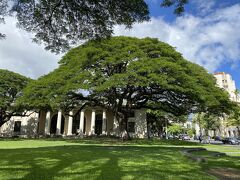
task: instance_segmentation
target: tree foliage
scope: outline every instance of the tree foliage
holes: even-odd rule
[[[34,42],[45,44],[45,49],[58,53],[67,51],[71,46],[79,43],[80,41],[85,40],[110,37],[113,32],[113,27],[116,25],[124,25],[129,29],[133,23],[149,20],[149,10],[145,0],[68,0],[0,0],[0,23],[4,21],[4,17],[8,14],[12,14],[16,15],[18,22],[18,27],[19,27],[29,32],[34,33]],[[163,0],[161,6],[166,7],[175,6],[175,14],[180,15],[184,10],[184,6],[187,2],[187,0]],[[6,36],[0,33],[0,39]]]
[[[6,70],[0,69],[0,117],[0,126],[6,121],[10,119],[12,116],[17,115],[21,115],[24,110],[24,109],[19,106],[16,106],[15,102],[17,97],[18,98],[21,94],[23,88],[27,85],[30,80],[30,79],[23,76],[19,74]]]
[[[238,105],[234,107],[232,112],[229,117],[230,123],[230,125],[236,126],[240,126],[240,109],[239,105]]]
[[[234,93],[236,97],[236,102],[240,103],[240,90],[238,89],[236,89]]]
[[[128,117],[132,110],[143,108],[155,110],[161,110],[177,116],[184,115],[195,112],[210,112],[214,113],[227,112],[231,104],[226,93],[219,88],[215,86],[215,80],[213,76],[207,73],[205,69],[184,59],[174,48],[165,43],[161,42],[156,39],[147,38],[141,39],[126,37],[116,37],[108,39],[104,39],[100,41],[93,40],[69,51],[61,60],[59,68],[49,74],[30,84],[24,91],[24,98],[19,102],[29,102],[28,104],[42,108],[62,108],[73,107],[81,105],[85,102],[91,103],[91,105],[104,107],[113,111],[123,127],[126,127]]]
[[[182,133],[184,128],[179,124],[172,124],[172,125],[168,127],[168,132],[171,134],[176,135]]]
[[[4,18],[7,14],[7,11],[8,5],[6,0],[0,0],[0,24],[5,22],[4,19]],[[0,32],[0,39],[6,38],[5,37],[6,35]]]
[[[233,108],[231,113],[227,119],[227,125],[230,126],[236,126],[238,130],[238,134],[240,135],[240,106],[239,104],[237,105]]]
[[[185,5],[190,1],[188,0],[163,0],[161,4],[162,7],[166,7],[175,6],[174,11],[175,14],[177,15],[181,15],[185,10],[184,6],[185,8]]]
[[[7,7],[9,1],[5,0],[0,0],[0,9],[5,11],[0,11],[0,15],[4,16],[6,9],[16,15],[18,22],[18,27],[35,34],[34,41],[36,42],[45,44],[45,48],[54,52],[64,52],[70,48],[70,46],[78,43],[83,40],[102,38],[108,37],[112,34],[114,25],[124,25],[129,29],[134,22],[141,22],[149,19],[148,5],[142,0],[66,0],[11,0],[13,5],[8,8]]]
[[[163,135],[165,130],[167,129],[165,128],[173,123],[183,123],[187,121],[187,116],[185,115],[179,115],[177,116],[171,113],[163,111],[164,110],[154,110],[148,109],[147,112],[147,123],[148,127],[149,137],[150,139],[150,131],[152,135],[153,134],[158,134],[158,136],[159,136]]]
[[[193,122],[198,124],[200,128],[200,134],[202,131],[202,129],[204,129],[207,136],[208,130],[212,130],[214,131],[219,130],[221,125],[220,118],[224,118],[223,117],[223,116],[221,117],[221,116],[210,113],[198,113],[194,115]]]

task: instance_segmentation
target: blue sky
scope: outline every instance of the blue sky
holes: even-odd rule
[[[240,1],[238,0],[206,0],[208,1],[200,0],[190,0],[190,3],[184,8],[186,8],[186,12],[183,16],[189,15],[189,14],[200,18],[204,18],[211,15],[213,13],[220,9],[231,7],[240,3]],[[240,89],[240,58],[239,56],[234,59],[232,59],[229,57],[225,56],[223,61],[215,70],[214,68],[214,72],[221,71],[231,74],[236,83],[238,89]],[[160,8],[159,5],[161,4],[161,0],[146,0],[149,6],[150,10],[151,17],[156,17],[154,18],[163,17],[164,21],[168,23],[174,23],[178,17],[177,16],[173,14],[173,7],[171,8]],[[239,52],[240,50],[240,41],[237,48]],[[213,48],[218,46],[218,44],[214,44]],[[239,16],[238,18],[240,18],[240,13]],[[234,34],[231,35],[234,36]]]
[[[240,0],[189,0],[190,3],[186,6],[186,11],[183,16],[178,17],[173,14],[173,8],[160,8],[161,0],[145,0],[149,6],[151,18],[150,22],[137,23],[133,25],[132,29],[127,29],[122,26],[115,26],[114,31],[114,35],[121,35],[132,36],[141,38],[148,37],[157,38],[161,41],[168,43],[174,47],[188,60],[203,66],[211,73],[223,71],[231,74],[237,85],[237,88],[240,89],[240,6]],[[33,35],[16,28],[16,19],[7,16],[5,24],[0,24],[1,31],[7,35],[7,39],[0,42],[0,68],[11,70],[32,78],[37,78],[49,72],[58,67],[58,62],[63,54],[56,55],[44,50],[44,47],[33,43],[31,39]]]

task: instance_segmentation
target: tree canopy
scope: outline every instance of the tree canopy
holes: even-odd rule
[[[124,25],[129,29],[133,23],[149,20],[149,10],[145,0],[74,0],[76,1],[68,0],[0,0],[0,23],[3,22],[6,15],[14,14],[17,18],[19,27],[29,32],[34,33],[34,42],[45,44],[45,49],[58,53],[67,51],[71,46],[76,44],[83,40],[103,38],[110,37],[113,32],[114,25]],[[187,2],[187,0],[163,0],[161,5],[164,7],[175,6],[175,13],[179,15],[184,11],[184,6]],[[5,38],[4,34],[0,33],[0,38]]]
[[[227,93],[215,86],[215,78],[200,66],[186,60],[172,47],[167,44],[151,38],[140,39],[128,37],[114,37],[109,39],[104,39],[100,41],[89,41],[78,47],[71,50],[61,59],[59,68],[47,75],[42,77],[38,80],[31,83],[24,91],[24,97],[18,102],[27,103],[37,108],[67,109],[81,105],[86,102],[94,106],[101,106],[113,111],[119,120],[126,125],[129,115],[133,109],[145,108],[155,110],[159,109],[175,115],[186,115],[190,113],[198,112],[227,113],[228,109],[231,105]]]
[[[19,74],[6,70],[0,69],[0,126],[6,121],[10,119],[12,116],[17,115],[21,115],[24,110],[24,109],[19,106],[17,107],[15,103],[16,99],[17,98],[21,95],[22,91],[23,88],[27,85],[30,80],[30,79],[23,76]]]

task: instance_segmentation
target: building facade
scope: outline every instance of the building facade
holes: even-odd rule
[[[0,129],[0,135],[12,137],[13,136],[27,137],[50,136],[80,136],[103,135],[109,135],[120,136],[119,124],[114,115],[111,111],[98,107],[93,108],[91,107],[86,107],[82,110],[76,109],[71,111],[67,113],[63,113],[61,110],[52,112],[50,111],[41,111],[38,113],[32,112],[28,112],[28,116],[24,117],[12,117],[10,121],[6,122]],[[142,109],[134,110],[131,116],[128,120],[128,130],[131,137],[139,138],[143,138],[147,136],[147,131],[146,110]]]
[[[218,72],[214,74],[213,74],[216,79],[216,85],[221,88],[228,92],[230,100],[240,103],[240,99],[239,95],[237,91],[235,82],[232,78],[231,75],[223,72]],[[212,131],[205,132],[204,128],[200,130],[200,128],[198,124],[194,124],[194,125],[196,132],[197,135],[204,134],[208,134],[211,136],[231,137],[239,137],[240,135],[237,127],[233,126],[227,126],[227,117],[228,119],[227,115],[225,118],[219,118],[220,124],[220,128],[214,132]]]
[[[231,75],[223,72],[217,72],[219,73],[215,73],[214,76],[216,79],[217,86],[218,86],[228,92],[229,94],[230,99],[235,102],[240,102],[239,95],[237,93],[236,85],[234,80],[232,79]]]
[[[231,75],[223,72],[217,72],[219,73],[215,73],[214,76],[216,79],[217,85],[221,88],[228,92],[229,96],[229,97],[232,101],[240,103],[240,100],[239,95],[237,91],[235,82],[232,78]],[[236,137],[240,136],[240,134],[238,134],[238,130],[237,127],[233,126],[229,126],[225,125],[228,123],[226,122],[227,116],[225,119],[221,119],[221,123],[220,132],[219,134],[222,136],[229,137]]]

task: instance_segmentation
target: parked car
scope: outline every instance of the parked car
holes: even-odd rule
[[[179,136],[178,135],[174,135],[173,138],[174,139],[179,139]]]
[[[170,135],[169,134],[168,139],[179,139],[179,136],[177,135]]]
[[[235,145],[239,145],[240,143],[237,138],[227,137],[229,138],[225,138],[222,140],[223,144],[230,144]]]
[[[187,135],[181,135],[180,139],[181,138],[183,140],[190,140],[190,137]]]
[[[216,141],[222,141],[222,138],[219,136],[215,136],[214,139]]]

